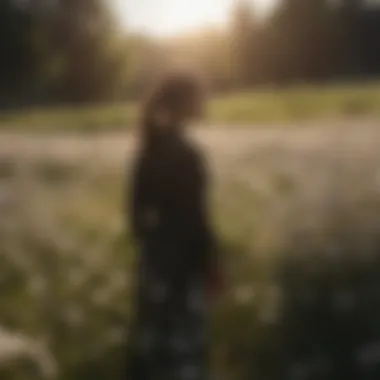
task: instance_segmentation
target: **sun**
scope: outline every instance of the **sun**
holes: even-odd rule
[[[204,27],[209,26],[219,26],[225,24],[228,20],[230,10],[238,0],[113,0],[117,13],[122,21],[128,29],[136,30],[156,36],[171,36]],[[259,12],[264,12],[272,7],[279,0],[250,0]]]
[[[231,4],[231,0],[136,0],[129,1],[121,0],[114,0],[116,4],[116,8],[122,20],[128,28],[141,31],[158,36],[167,36],[198,28],[203,25],[212,24],[220,24],[227,20],[228,8]]]
[[[228,0],[219,0],[220,3],[225,3],[215,7],[215,1],[194,1],[192,2],[188,0],[168,0],[168,5],[162,13],[160,19],[156,20],[155,34],[170,35],[198,28],[198,27],[213,24],[220,24],[226,21],[227,16],[226,7]]]

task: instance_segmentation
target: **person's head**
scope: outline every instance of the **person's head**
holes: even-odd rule
[[[150,94],[143,110],[142,121],[145,136],[147,137],[158,134],[182,129],[186,123],[202,117],[204,113],[204,94],[202,86],[199,80],[193,75],[185,73],[175,73],[162,78]]]

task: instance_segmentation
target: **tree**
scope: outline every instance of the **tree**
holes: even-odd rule
[[[84,102],[108,100],[115,97],[120,85],[120,80],[123,68],[125,55],[121,50],[122,45],[117,31],[114,27],[115,20],[104,0],[59,0],[56,16],[56,25],[55,29],[56,45],[64,63],[64,69],[59,90],[63,99],[72,102]]]
[[[128,65],[125,66],[124,74],[125,84],[125,93],[128,98],[132,97],[141,96],[154,79],[159,75],[168,64],[167,53],[165,47],[142,35],[129,35],[126,39],[126,44],[123,45],[128,55]]]
[[[245,0],[240,0],[237,5],[233,15],[231,35],[231,43],[233,47],[234,72],[237,83],[243,87],[252,85],[257,77],[257,67],[258,57],[255,56],[257,38],[256,34],[257,30],[251,4]]]
[[[339,49],[338,40],[338,26],[333,12],[328,0],[284,0],[273,16],[271,22],[271,45],[270,49],[273,54],[272,58],[275,72],[274,76],[283,81],[299,81],[318,80],[328,77],[333,71],[336,58],[336,54]]]
[[[37,69],[36,49],[33,43],[33,38],[34,24],[32,15],[27,8],[23,8],[18,2],[11,0],[2,0],[0,3],[0,49],[1,53],[0,70],[0,78],[1,86],[0,95],[2,103],[9,103],[15,97],[25,90],[33,79]]]

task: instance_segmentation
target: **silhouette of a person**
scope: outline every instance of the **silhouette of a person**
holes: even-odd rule
[[[185,124],[202,114],[203,108],[202,92],[196,80],[191,75],[175,74],[161,82],[151,95],[143,111],[141,145],[134,168],[131,205],[131,221],[132,229],[139,251],[138,285],[135,322],[132,328],[132,357],[128,378],[132,380],[206,379],[208,368],[207,314],[210,279],[216,267],[215,241],[209,222],[207,212],[207,175],[204,160],[199,150],[185,134]]]

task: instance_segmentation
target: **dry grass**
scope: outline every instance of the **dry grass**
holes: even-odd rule
[[[285,88],[271,88],[243,93],[239,92],[217,97],[211,100],[208,115],[210,124],[223,124],[231,126],[238,124],[251,127],[259,125],[272,125],[280,122],[284,126],[290,126],[295,122],[309,120],[344,119],[356,117],[378,117],[380,110],[380,92],[378,82],[369,84],[352,84],[309,86],[300,86]],[[93,132],[106,131],[125,131],[135,124],[138,111],[136,104],[128,103],[107,104],[84,107],[58,107],[39,109],[28,109],[5,113],[0,116],[0,130],[39,131]]]
[[[304,266],[291,278],[313,292],[310,276],[303,278],[301,273],[317,273],[326,260],[342,260],[328,262],[343,270],[342,253],[355,253],[359,263],[370,262],[374,250],[379,248],[378,236],[380,220],[380,131],[374,123],[359,122],[345,125],[310,126],[306,128],[259,130],[236,129],[232,132],[221,129],[195,131],[195,135],[207,150],[214,179],[213,198],[215,224],[220,236],[231,287],[216,311],[215,322],[217,368],[231,379],[239,378],[247,371],[258,374],[258,368],[246,368],[251,354],[272,339],[274,325],[282,317],[279,310],[287,283],[277,277],[284,268],[284,258],[301,258]],[[131,314],[129,291],[134,277],[133,265],[135,257],[127,235],[126,241],[121,204],[124,179],[127,175],[133,150],[133,139],[127,134],[86,137],[82,136],[35,136],[3,134],[0,138],[0,232],[1,248],[0,279],[2,288],[8,290],[0,302],[0,324],[6,329],[45,342],[58,362],[63,379],[99,379],[108,374],[117,372],[120,361],[114,351],[124,342],[123,328]],[[243,350],[242,359],[231,357],[231,349]],[[17,379],[36,379],[26,372],[17,375]],[[344,286],[336,272],[333,277],[339,286]]]

